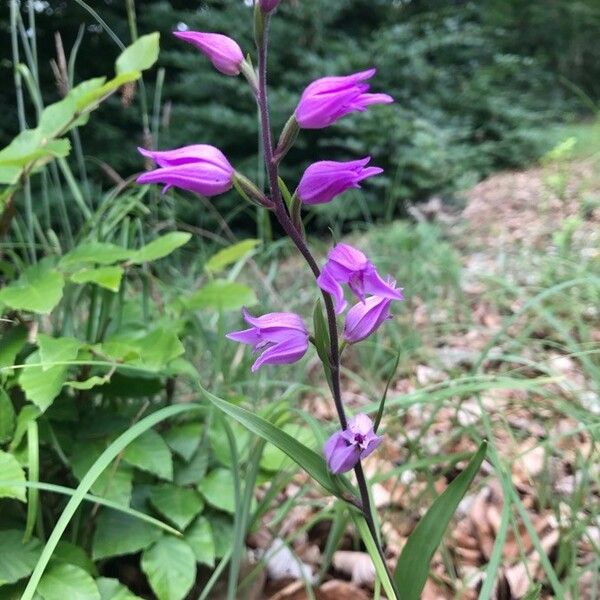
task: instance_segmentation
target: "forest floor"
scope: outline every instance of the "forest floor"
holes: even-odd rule
[[[392,378],[384,427],[386,434],[383,448],[366,462],[365,469],[375,483],[373,493],[381,520],[386,555],[392,568],[411,531],[430,504],[467,463],[451,457],[476,450],[477,440],[488,437],[491,449],[478,477],[462,503],[432,563],[431,574],[421,598],[428,600],[452,598],[595,598],[600,590],[600,475],[598,450],[600,369],[600,161],[597,156],[585,159],[553,161],[531,170],[496,174],[467,191],[463,210],[448,212],[436,198],[412,210],[415,224],[393,224],[364,239],[382,257],[399,246],[410,250],[409,262],[427,264],[399,266],[408,298],[395,320],[388,346],[400,338],[405,343],[399,370]],[[262,556],[267,575],[248,592],[248,598],[279,600],[373,599],[374,573],[368,555],[355,545],[349,524],[322,584],[310,586],[300,578],[322,568],[329,527],[320,523],[305,527],[323,507],[314,488],[303,501],[284,506],[306,483],[299,474],[281,495],[281,504],[248,541],[253,556]],[[368,359],[354,349],[346,358],[344,401],[353,409],[364,409],[376,401],[386,380],[357,375]],[[334,420],[327,396],[309,393],[302,402],[314,417]],[[431,250],[431,235],[439,242],[440,252]],[[281,551],[286,535],[291,543]]]

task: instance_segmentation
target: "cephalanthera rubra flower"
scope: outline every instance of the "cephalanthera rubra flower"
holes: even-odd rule
[[[403,300],[402,291],[382,279],[374,266],[362,252],[347,244],[339,243],[328,253],[328,259],[317,280],[319,287],[333,296],[335,303],[335,309],[338,314],[344,310],[347,304],[344,298],[342,285],[347,284],[351,290],[361,301],[365,301],[366,295],[373,295],[394,300]]]
[[[326,442],[323,449],[328,467],[334,473],[341,473],[351,470],[360,460],[365,458],[373,452],[382,442],[382,437],[375,434],[371,420],[366,414],[358,414],[348,422],[347,429],[334,433]]]
[[[137,182],[143,184],[160,183],[165,184],[163,192],[174,186],[206,196],[214,196],[228,191],[233,184],[234,169],[220,150],[210,145],[197,144],[166,151],[151,151],[141,148],[137,148],[141,154],[152,159],[158,164],[159,168],[143,174],[137,178]]]
[[[375,73],[377,69],[371,69],[347,76],[325,77],[317,80],[310,84],[304,91],[295,112],[295,117],[300,127],[307,129],[317,129],[327,127],[342,117],[354,111],[364,111],[369,105],[390,103],[394,101],[389,95],[380,93],[368,93],[369,87],[364,81],[371,78]]]
[[[372,296],[356,304],[347,312],[344,330],[344,339],[349,343],[355,343],[364,339],[377,330],[381,324],[391,317],[390,310],[392,299],[388,297]],[[395,288],[395,282],[389,281],[390,286]],[[402,292],[399,288],[397,291]]]
[[[241,70],[241,66],[244,60],[244,55],[239,45],[233,39],[221,34],[191,31],[186,31],[182,32],[172,32],[176,37],[185,41],[193,45],[209,58],[215,68],[226,75],[235,76],[239,74]]]
[[[309,340],[309,335],[302,319],[296,313],[276,312],[257,317],[250,315],[247,310],[243,309],[244,320],[252,327],[248,329],[227,334],[226,338],[245,344],[252,345],[254,352],[262,352],[250,370],[255,371],[265,364],[289,364],[297,361],[307,352]]]
[[[319,204],[328,202],[338,195],[351,188],[360,188],[359,183],[366,178],[380,174],[383,170],[377,167],[367,167],[371,157],[366,157],[359,160],[346,162],[326,161],[319,161],[309,166],[303,174],[297,190],[298,197],[305,204]]]

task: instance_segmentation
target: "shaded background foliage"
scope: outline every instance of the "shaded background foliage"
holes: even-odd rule
[[[317,220],[321,226],[367,218],[389,218],[401,212],[406,201],[418,201],[438,192],[450,200],[453,193],[494,170],[526,164],[548,148],[544,126],[550,121],[573,119],[592,111],[600,96],[600,6],[596,0],[483,0],[476,2],[453,0],[286,0],[274,27],[270,74],[275,127],[280,127],[294,107],[300,92],[312,79],[326,74],[345,73],[374,65],[379,69],[373,87],[393,94],[396,104],[350,118],[325,131],[304,132],[289,158],[286,175],[296,182],[304,165],[318,158],[350,159],[369,153],[386,174],[367,185],[367,194],[318,209]],[[220,75],[192,49],[168,35],[175,27],[228,32],[247,50],[251,51],[251,8],[242,0],[215,0],[207,2],[138,0],[136,4],[139,32],[159,30],[162,34],[160,66],[166,68],[160,135],[153,143],[163,148],[198,142],[217,143],[239,169],[260,179],[256,153],[257,125],[252,98],[240,81]],[[54,32],[61,34],[67,55],[82,24],[85,33],[75,69],[77,81],[108,70],[119,50],[89,13],[73,1],[38,2],[37,30],[40,56],[55,56]],[[143,167],[134,147],[148,143],[140,129],[139,104],[112,98],[86,129],[85,154],[99,157],[124,178]],[[0,146],[7,143],[17,131],[10,63],[0,70]],[[123,41],[130,41],[125,3],[99,0],[89,3]],[[58,90],[48,63],[41,63],[39,72],[47,103],[58,98]],[[88,164],[98,186],[108,184],[101,164]],[[182,218],[205,225],[210,218],[192,210]],[[218,201],[224,213],[237,204],[234,194]],[[153,73],[145,78],[150,98],[155,84]],[[9,29],[5,15],[0,23],[4,35]],[[10,56],[10,48],[3,48],[3,56]]]

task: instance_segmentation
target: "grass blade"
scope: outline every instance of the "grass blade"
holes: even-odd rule
[[[484,441],[464,471],[453,480],[447,488],[434,502],[408,539],[397,562],[394,576],[397,587],[402,591],[402,600],[419,600],[428,576],[430,562],[459,503],[463,497],[478,471],[485,457],[488,443]]]
[[[166,407],[144,418],[117,438],[100,456],[85,475],[66,506],[56,524],[40,556],[20,600],[32,600],[40,580],[65,529],[89,490],[101,474],[110,464],[129,444],[143,433],[160,422],[179,414],[200,409],[199,405],[187,404]]]

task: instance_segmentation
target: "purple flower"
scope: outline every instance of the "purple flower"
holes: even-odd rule
[[[379,296],[371,296],[365,300],[354,305],[348,312],[346,319],[344,330],[344,339],[349,343],[355,343],[364,339],[379,328],[381,324],[390,318],[390,306],[393,299]],[[391,281],[390,285],[395,288],[395,282]],[[396,291],[403,292],[400,289]]]
[[[177,37],[193,45],[209,58],[215,68],[226,75],[235,76],[239,74],[244,60],[244,55],[239,45],[233,39],[221,34],[190,31],[172,33]]]
[[[351,188],[360,188],[359,182],[367,178],[382,173],[383,169],[376,167],[366,167],[370,160],[370,156],[359,160],[346,162],[324,161],[317,162],[309,166],[304,173],[298,187],[297,195],[304,204],[319,204],[329,202],[336,196]]]
[[[281,0],[257,0],[259,1],[259,5],[262,11],[266,13],[267,13],[273,10],[279,5]]]
[[[137,182],[142,184],[161,183],[165,184],[163,193],[173,186],[207,196],[214,196],[228,191],[232,186],[234,169],[220,150],[210,145],[197,144],[167,151],[149,151],[142,148],[137,148],[141,154],[152,159],[160,166],[156,169],[145,173],[137,177]]]
[[[342,284],[348,284],[353,293],[364,303],[366,295],[371,295],[394,300],[403,300],[402,292],[383,280],[378,273],[375,267],[362,252],[347,244],[339,243],[328,253],[328,259],[317,280],[319,287],[333,296],[335,303],[335,309],[338,314],[346,308],[347,304],[344,298]]]
[[[351,470],[358,462],[371,454],[382,443],[382,437],[375,434],[373,430],[373,424],[370,418],[364,414],[358,414],[349,421],[347,429],[334,433],[326,442],[323,449],[329,469],[334,473],[341,473]]]
[[[370,104],[386,104],[394,101],[388,94],[376,94],[368,93],[369,85],[363,82],[375,75],[376,69],[369,69],[349,76],[325,77],[312,82],[304,91],[295,112],[295,116],[300,127],[307,129],[317,129],[327,127],[345,115],[355,111],[364,111]]]
[[[252,345],[254,352],[263,351],[252,367],[252,373],[265,364],[288,364],[298,361],[308,349],[309,335],[301,318],[295,313],[278,312],[266,314],[260,317],[254,317],[245,308],[242,311],[244,318],[252,327],[248,329],[227,334],[226,338],[245,344]]]

